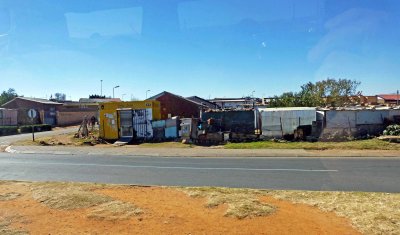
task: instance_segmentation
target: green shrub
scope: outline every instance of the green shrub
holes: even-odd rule
[[[18,127],[14,126],[0,126],[0,136],[13,135],[18,134]]]
[[[400,125],[391,125],[386,128],[386,129],[383,133],[384,135],[393,136],[400,136]]]
[[[35,132],[51,131],[52,130],[52,126],[50,125],[45,124],[41,124],[39,125],[33,125],[34,127]],[[20,133],[31,133],[32,131],[32,125],[27,125],[29,126],[20,126]]]

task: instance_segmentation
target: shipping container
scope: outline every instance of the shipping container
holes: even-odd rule
[[[302,126],[311,126],[316,120],[316,108],[312,107],[296,107],[292,108],[258,108],[261,118],[261,130],[263,138],[282,138],[287,135],[294,135],[297,129]]]
[[[151,125],[152,117],[152,109],[140,109],[136,110],[130,109],[117,109],[117,114],[119,121],[120,138],[127,140],[131,139],[134,140],[147,140],[153,138],[153,129]]]
[[[160,120],[161,116],[160,111],[160,103],[157,101],[151,100],[147,101],[119,102],[113,102],[103,103],[99,105],[99,119],[100,131],[99,136],[104,139],[109,140],[117,140],[124,136],[131,136],[130,128],[136,125],[136,134],[141,138],[148,138],[145,136],[152,136],[152,130],[151,121]],[[132,115],[132,120],[131,120],[129,112],[123,112],[120,115],[117,110],[145,110],[146,122],[143,121],[144,111],[138,112],[130,112],[133,115],[137,118],[134,120]],[[123,120],[121,124],[121,116]]]

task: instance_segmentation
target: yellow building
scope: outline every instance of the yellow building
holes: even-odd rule
[[[133,133],[133,129],[136,122],[131,118],[135,116],[134,112],[142,110],[151,116],[146,119],[157,120],[161,120],[160,106],[160,102],[153,100],[149,100],[147,101],[117,102],[113,102],[103,103],[99,105],[99,137],[108,140],[117,140],[123,137],[127,137]]]

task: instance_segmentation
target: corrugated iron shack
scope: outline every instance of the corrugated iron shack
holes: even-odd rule
[[[202,125],[207,127],[201,129],[205,129],[207,133],[214,133],[219,132],[226,133],[230,133],[230,136],[225,138],[226,141],[228,137],[228,139],[235,140],[256,139],[260,133],[260,120],[258,110],[221,110],[223,111],[209,110],[211,111],[202,112],[201,117]]]
[[[143,138],[145,139],[154,137],[151,122],[153,120],[161,120],[160,105],[159,101],[149,100],[146,101],[120,102],[115,102],[103,103],[99,105],[99,126],[100,124],[99,136],[104,139],[109,140],[117,140],[123,138]]]
[[[396,117],[400,116],[400,110],[390,109],[354,109],[348,110],[342,109],[344,110],[318,110],[318,118],[321,130],[318,137],[322,140],[337,140],[348,137],[354,137],[356,138],[366,136],[377,136],[381,134],[386,127],[388,125],[396,122]]]
[[[312,125],[316,120],[316,107],[292,107],[290,108],[258,108],[261,118],[262,127],[261,129],[262,133],[261,137],[266,139],[271,138],[284,138],[287,136],[294,136],[299,127],[303,127],[310,132],[305,134],[311,134],[311,129]]]

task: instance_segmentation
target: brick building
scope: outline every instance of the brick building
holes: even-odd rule
[[[56,102],[51,101],[44,99],[23,97],[17,97],[1,106],[4,108],[11,109],[18,109],[18,125],[23,125],[32,123],[27,114],[28,110],[33,109],[37,111],[39,115],[34,119],[34,124],[44,124],[57,125],[57,110],[63,104]]]
[[[204,105],[177,95],[165,91],[148,99],[149,100],[156,100],[160,102],[161,112],[161,119],[165,119],[176,116],[187,118],[200,118],[200,111],[204,106]]]

